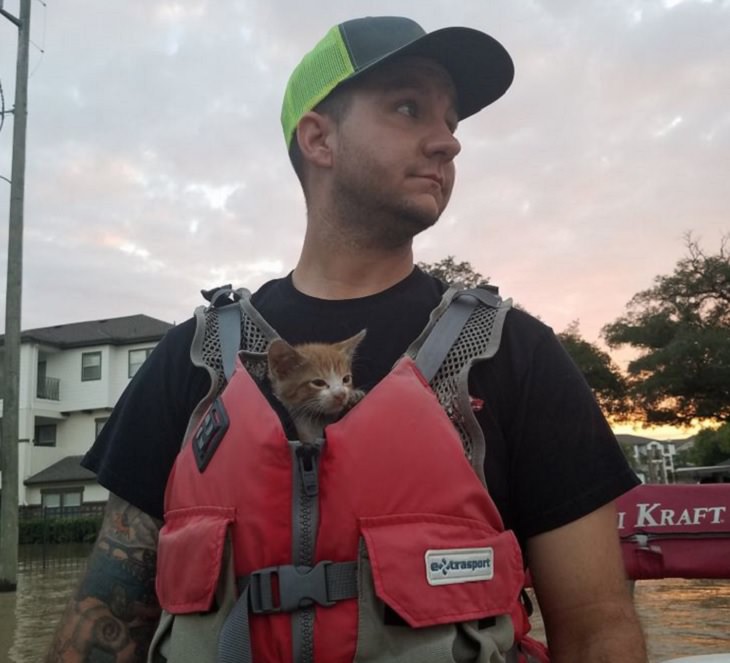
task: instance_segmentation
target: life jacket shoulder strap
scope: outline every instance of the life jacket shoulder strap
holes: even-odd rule
[[[468,374],[474,364],[494,356],[499,347],[504,320],[512,304],[511,300],[502,300],[494,287],[479,287],[472,289],[449,288],[444,294],[440,303],[432,312],[427,326],[407,351],[429,383],[460,435],[465,452],[480,479],[485,483],[484,470],[485,444],[483,434],[474,414],[474,405],[468,391]],[[266,347],[278,335],[250,302],[250,291],[224,286],[201,292],[211,305],[198,307],[195,312],[196,326],[190,354],[192,363],[207,370],[211,381],[209,391],[195,408],[186,433],[186,439],[210,404],[223,390],[238,353],[249,372],[256,378],[262,378],[266,369]]]
[[[440,303],[432,313],[429,322],[424,330],[407,351],[430,384],[440,403],[449,416],[460,436],[465,453],[478,477],[486,485],[484,466],[486,447],[483,433],[474,413],[481,405],[473,401],[468,391],[468,375],[473,366],[494,356],[499,348],[505,318],[512,305],[512,300],[502,300],[495,289],[479,287],[472,289],[449,288],[444,294]]]
[[[194,313],[196,327],[190,349],[190,357],[193,365],[205,369],[210,379],[210,387],[192,413],[184,439],[188,438],[213,400],[220,394],[233,371],[237,354],[243,350],[242,359],[249,372],[256,377],[263,377],[266,365],[265,352],[269,342],[278,336],[271,326],[267,323],[250,302],[251,293],[244,288],[233,289],[231,285],[225,285],[220,287],[201,291],[204,297],[210,304],[197,307]]]

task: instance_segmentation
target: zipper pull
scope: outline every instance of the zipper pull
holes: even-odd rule
[[[312,498],[318,494],[318,462],[321,449],[325,440],[321,438],[316,440],[313,444],[300,444],[296,449],[296,453],[303,490],[305,495]]]

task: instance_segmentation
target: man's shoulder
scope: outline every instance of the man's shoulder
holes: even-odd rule
[[[509,330],[509,332],[515,334],[524,339],[532,338],[536,340],[553,334],[553,329],[537,317],[517,306],[512,306],[507,315],[505,321],[505,330]]]
[[[258,299],[269,296],[276,295],[281,295],[287,292],[291,284],[291,274],[270,280],[265,282],[257,288],[252,291],[251,299],[255,302]]]
[[[189,348],[195,332],[196,326],[196,320],[193,316],[181,323],[176,324],[168,330],[158,346],[168,352],[174,352],[179,349],[185,347]]]
[[[494,370],[501,370],[506,371],[513,376],[523,376],[530,372],[534,361],[562,354],[558,340],[551,327],[536,317],[520,308],[512,307],[507,312],[501,332],[499,348],[494,358],[494,362],[489,362]]]

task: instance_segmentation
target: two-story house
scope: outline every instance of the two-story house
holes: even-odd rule
[[[618,434],[617,437],[638,476],[646,483],[674,483],[676,479],[676,457],[680,451],[693,443],[693,438],[666,440],[659,440],[628,434]]]
[[[24,331],[21,335],[19,402],[19,506],[70,507],[105,501],[109,494],[96,483],[93,474],[79,465],[80,459],[90,447],[123,390],[157,343],[172,325],[145,315],[134,315],[118,318],[61,325]],[[0,371],[3,365],[4,337],[0,336]]]

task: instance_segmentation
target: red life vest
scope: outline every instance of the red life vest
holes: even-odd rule
[[[325,444],[319,460],[318,482],[319,522],[316,534],[315,561],[347,562],[357,560],[361,540],[367,548],[376,595],[413,628],[511,615],[518,643],[529,627],[519,596],[524,582],[522,557],[514,533],[505,531],[498,511],[464,455],[459,436],[412,360],[405,358],[361,401],[339,421],[325,428]],[[174,465],[166,490],[165,518],[158,549],[157,593],[163,608],[175,615],[211,611],[226,535],[232,538],[236,576],[247,576],[262,568],[292,564],[293,455],[280,421],[240,362],[220,398],[229,420],[227,430],[201,471],[191,440],[187,440]],[[319,663],[353,661],[358,629],[358,600],[348,599],[327,607],[315,606],[314,659]],[[250,616],[251,639],[254,663],[292,661],[291,613]]]

